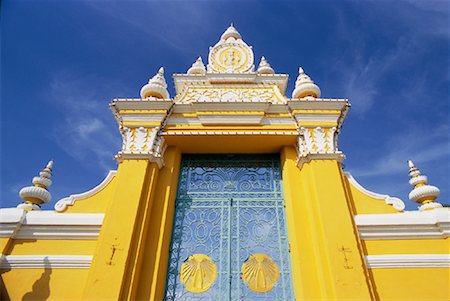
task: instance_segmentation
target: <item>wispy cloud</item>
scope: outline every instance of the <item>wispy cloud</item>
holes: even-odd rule
[[[448,138],[449,128],[448,124],[443,124],[435,129],[433,132],[429,132],[419,127],[410,128],[407,132],[403,132],[391,138],[387,143],[388,149],[386,153],[375,160],[370,161],[369,165],[355,169],[354,173],[361,177],[377,177],[387,175],[400,174],[404,174],[406,169],[406,160],[410,159],[419,164],[423,164],[431,162],[435,164],[443,164],[448,165],[450,153],[450,148]]]
[[[113,168],[114,164],[112,158],[120,146],[120,139],[110,113],[107,108],[106,100],[100,91],[105,91],[105,86],[117,86],[117,84],[109,83],[104,79],[85,77],[78,77],[71,75],[61,73],[53,77],[50,88],[50,99],[59,110],[61,118],[55,119],[56,125],[51,134],[53,138],[61,149],[87,167],[92,166],[98,166],[104,170]]]
[[[421,4],[411,0],[411,5],[389,5],[390,14],[381,8],[394,3],[369,1],[358,7],[358,12],[367,29],[357,27],[358,22],[347,18],[345,11],[337,10],[336,37],[346,42],[346,46],[340,51],[340,55],[331,67],[332,73],[338,75],[333,78],[333,84],[339,86],[340,94],[344,95],[352,101],[353,110],[358,116],[362,116],[371,109],[378,97],[386,97],[385,92],[388,85],[388,79],[396,78],[398,80],[399,75],[407,72],[412,63],[424,57],[430,46],[430,42],[440,38],[450,41],[448,11],[434,10],[428,9]],[[406,77],[410,76],[412,80],[406,84],[398,86],[392,93],[410,97],[412,90],[423,92],[425,86],[433,75],[427,73],[426,66],[422,66],[423,72],[420,76],[412,76],[405,74]],[[395,33],[388,26],[394,24],[406,28],[401,34]],[[370,28],[377,26],[379,37],[373,37],[366,32]],[[395,23],[384,24],[379,21],[391,19],[391,15],[396,15]],[[381,38],[386,41],[385,44],[371,43],[374,38]],[[441,1],[438,6],[444,8],[447,6]]]

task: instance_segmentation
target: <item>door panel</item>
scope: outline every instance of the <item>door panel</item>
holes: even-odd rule
[[[166,295],[166,300],[293,300],[288,244],[281,187],[281,175],[278,157],[270,155],[208,156],[193,155],[183,157],[178,191],[169,261]]]

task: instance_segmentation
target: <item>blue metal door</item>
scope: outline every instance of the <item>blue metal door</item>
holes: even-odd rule
[[[283,200],[279,157],[271,155],[234,155],[214,156],[191,155],[183,157],[176,203],[172,239],[170,250],[165,300],[293,300],[290,261]]]

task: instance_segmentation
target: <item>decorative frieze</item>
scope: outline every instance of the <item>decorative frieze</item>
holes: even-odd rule
[[[332,127],[328,128],[320,127],[311,128],[301,127],[299,130],[299,134],[297,138],[297,150],[298,156],[297,165],[301,168],[303,164],[315,159],[334,159],[341,161],[345,158],[342,152],[337,149],[337,127]]]
[[[163,157],[166,147],[164,139],[159,133],[160,127],[148,128],[142,127],[134,128],[122,127],[120,130],[122,137],[122,149],[115,158],[119,163],[124,159],[148,159],[158,164],[160,168],[164,165]]]

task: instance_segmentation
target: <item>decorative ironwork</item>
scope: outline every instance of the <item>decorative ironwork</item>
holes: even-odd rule
[[[165,300],[215,300],[294,300],[291,281],[290,260],[281,187],[281,175],[278,157],[271,155],[260,155],[210,156],[191,155],[183,157],[175,211],[172,239],[170,250],[166,294]],[[193,293],[181,281],[182,265],[193,254],[206,254],[217,266],[217,279],[205,292]],[[278,267],[279,276],[269,291],[263,292],[250,289],[241,278],[242,264],[254,254],[266,254]]]

